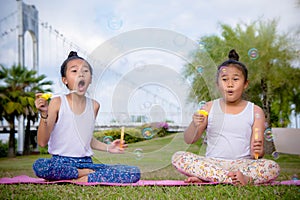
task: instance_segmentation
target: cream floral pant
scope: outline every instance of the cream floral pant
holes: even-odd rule
[[[255,159],[248,159],[228,160],[220,159],[208,158],[194,154],[189,152],[179,151],[174,154],[172,158],[172,164],[178,171],[187,176],[192,176],[197,177],[203,180],[213,182],[228,183],[232,183],[231,177],[228,177],[228,173],[238,171],[242,172],[246,176],[251,177],[255,184],[260,184],[269,182],[276,179],[279,175],[280,169],[279,165],[275,162],[271,160],[263,159],[253,160]]]

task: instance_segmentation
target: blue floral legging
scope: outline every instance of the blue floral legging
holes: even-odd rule
[[[50,181],[59,180],[63,180],[78,179],[78,169],[83,169],[85,168],[94,170],[95,172],[88,174],[88,182],[99,182],[122,183],[134,183],[140,180],[140,171],[138,167],[125,165],[116,165],[98,164],[94,164],[91,157],[82,157],[78,158],[53,155],[51,159],[41,158],[35,161],[33,165],[33,169],[35,173],[39,178],[43,178]]]
[[[175,168],[184,175],[196,177],[200,178],[201,180],[214,182],[227,183],[232,183],[231,177],[228,177],[228,173],[231,172],[240,171],[244,175],[252,178],[254,184],[266,183],[276,179],[278,177],[280,169],[279,165],[275,162],[271,160],[261,159],[256,160],[252,159],[225,160],[221,159],[208,158],[194,154],[189,152],[179,151],[174,154],[172,158],[172,163]]]

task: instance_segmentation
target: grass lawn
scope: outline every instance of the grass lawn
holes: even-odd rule
[[[248,186],[240,187],[228,185],[202,186],[168,187],[153,186],[143,187],[130,187],[82,186],[67,184],[37,185],[31,184],[17,184],[13,185],[0,185],[0,199],[300,199],[300,186]],[[108,154],[103,152],[95,153],[94,160],[97,163],[115,164],[119,163],[139,166],[142,172],[142,179],[154,179],[158,180],[166,179],[181,180],[185,177],[174,170],[170,163],[171,157],[174,152],[181,150],[185,150],[204,155],[205,147],[200,144],[186,145],[183,141],[182,134],[174,134],[163,138],[157,138],[150,140],[129,145],[129,147],[125,154],[119,155]],[[32,164],[38,157],[51,157],[48,155],[34,155],[30,156],[19,156],[15,158],[0,158],[0,177],[11,177],[21,175],[35,176],[32,170]],[[276,160],[280,165],[281,169],[281,173],[277,180],[286,180],[291,179],[292,175],[297,174],[300,178],[300,157],[296,155],[288,155],[280,154],[280,157]],[[272,159],[271,155],[265,157]]]

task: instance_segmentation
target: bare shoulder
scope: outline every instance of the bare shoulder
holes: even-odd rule
[[[54,107],[59,108],[61,104],[61,99],[58,95],[58,97],[55,97],[51,99],[49,105],[50,107]]]
[[[97,117],[99,109],[100,109],[100,103],[98,102],[94,99],[92,99],[94,111],[95,117]]]
[[[254,111],[256,112],[263,113],[263,109],[259,106],[254,104]]]
[[[213,102],[214,101],[208,101],[210,102],[206,102],[205,106],[205,110],[207,110],[209,112],[211,109]]]
[[[59,96],[55,96],[53,99],[52,97],[50,102],[60,103],[61,101],[61,97]]]
[[[94,99],[92,99],[94,108],[97,112],[98,111],[100,107],[100,103],[98,102]]]
[[[61,98],[59,97],[55,97],[51,99],[49,104],[48,111],[49,116],[51,117],[51,116],[55,118],[55,120],[56,122],[58,118],[58,114],[61,106]]]
[[[262,108],[260,106],[256,105],[254,105],[254,111],[255,115],[264,116],[264,112]]]

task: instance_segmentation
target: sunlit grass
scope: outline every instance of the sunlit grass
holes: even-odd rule
[[[58,184],[45,185],[25,184],[16,184],[14,185],[0,185],[0,199],[300,199],[300,191],[299,186],[255,186],[237,187],[229,185],[203,186],[167,187],[156,186],[146,187],[117,187],[95,186],[81,186],[69,184],[58,185]],[[95,153],[94,162],[100,163],[115,164],[119,163],[139,166],[142,170],[142,179],[154,180],[164,180],[168,179],[177,180],[182,180],[186,177],[177,172],[171,164],[171,157],[173,153],[179,150],[186,150],[204,155],[205,150],[205,146],[201,146],[201,142],[191,145],[187,145],[183,142],[183,138],[182,134],[175,134],[162,138],[157,138],[133,144],[130,144],[125,154],[109,154],[105,152]],[[50,155],[34,155],[30,156],[19,156],[15,158],[0,158],[0,177],[11,177],[21,175],[35,176],[32,170],[32,163],[40,157],[50,157]],[[275,161],[279,163],[281,169],[281,173],[277,180],[284,180],[291,179],[292,175],[297,173],[300,178],[300,157],[297,155],[290,155],[280,154],[280,157]],[[136,157],[134,150],[140,147],[143,151],[143,157]],[[266,156],[268,158],[273,160],[272,156]]]

